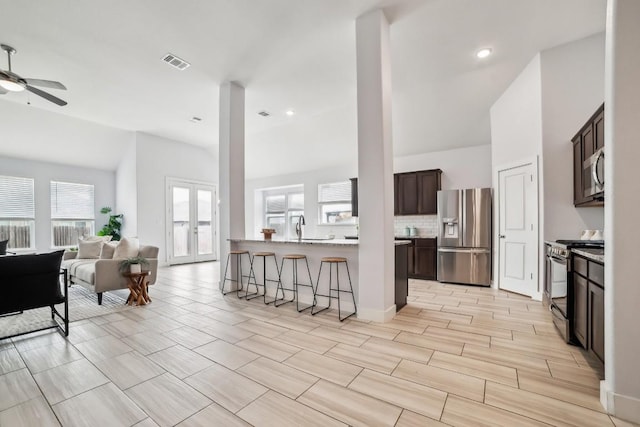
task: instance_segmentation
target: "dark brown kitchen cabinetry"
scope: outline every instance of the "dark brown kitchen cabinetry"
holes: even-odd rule
[[[437,191],[441,190],[441,177],[442,171],[438,169],[403,173],[397,174],[397,215],[429,215],[437,213]]]
[[[605,344],[604,329],[604,265],[576,254],[572,254],[573,267],[574,327],[574,334],[577,341],[604,365],[604,348]]]
[[[352,178],[350,179],[351,183],[351,202],[352,216],[357,218],[358,214],[358,179],[356,178]]]
[[[414,268],[411,277],[426,280],[436,280],[437,249],[436,240],[435,238],[419,238],[415,239],[414,260]]]
[[[581,345],[585,348],[587,347],[587,332],[588,318],[587,314],[588,302],[588,281],[584,278],[576,273],[574,273],[573,283],[574,297],[574,331],[575,337]]]
[[[604,147],[604,126],[605,122],[604,113],[604,103],[598,109],[572,139],[573,149],[573,165],[574,197],[574,205],[578,207],[593,206],[604,206],[604,193],[590,196],[585,196],[585,191],[589,186],[591,182],[591,170],[589,167],[585,168],[585,161],[600,149]]]
[[[437,213],[437,191],[441,190],[441,177],[442,171],[438,169],[421,171],[401,173],[394,174],[394,215],[433,215]],[[358,178],[351,178],[351,183],[352,197],[351,201],[352,207],[352,216],[358,216]]]

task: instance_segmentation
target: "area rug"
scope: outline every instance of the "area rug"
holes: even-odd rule
[[[125,304],[129,291],[125,290],[110,291],[103,293],[103,298],[102,305],[98,305],[97,299],[97,295],[83,287],[75,285],[69,288],[68,292],[69,304],[69,321],[71,322],[119,312],[134,308]],[[52,325],[51,314],[51,309],[48,307],[25,311],[23,313],[0,318],[0,337],[9,336],[28,331],[41,328]],[[64,305],[60,304],[55,307],[60,313],[64,315]]]

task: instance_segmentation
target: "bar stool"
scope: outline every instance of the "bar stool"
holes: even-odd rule
[[[236,283],[237,287],[235,291],[238,298],[244,298],[253,295],[248,293],[249,289],[248,289],[251,277],[253,274],[253,270],[252,259],[248,250],[231,250],[228,255],[227,258],[224,276],[221,288],[222,294],[225,295],[234,291],[233,288],[226,292],[225,291],[225,287],[227,281]],[[235,256],[236,278],[228,277],[227,274],[231,260],[231,255]],[[246,255],[250,265],[249,272],[248,276],[242,274],[242,256]],[[247,277],[247,289],[243,295],[240,294],[240,291],[244,290],[243,278]]]
[[[245,299],[250,300],[259,297],[258,285],[263,288],[263,301],[265,305],[271,304],[276,302],[278,292],[281,286],[280,279],[280,272],[275,253],[271,252],[257,252],[253,254],[252,266],[255,263],[256,257],[262,258],[263,262],[263,283],[258,283],[255,272],[255,267],[253,270],[254,285],[256,286],[256,294],[251,294]],[[277,279],[268,279],[266,275],[267,263],[267,257],[272,257],[276,269]],[[277,283],[275,297],[271,301],[267,301],[267,282],[272,282]],[[247,288],[247,293],[249,290],[249,282]]]
[[[330,308],[332,299],[338,299],[338,309],[339,319],[341,322],[353,315],[357,313],[357,309],[348,266],[347,259],[343,257],[322,257],[316,287],[316,292],[314,295],[314,306],[310,314],[314,315]],[[329,295],[318,294],[322,269],[325,263],[329,263]],[[342,317],[340,293],[350,293],[353,301],[354,312],[351,313],[344,317]],[[349,280],[349,290],[340,290],[339,271],[339,266],[344,263]],[[318,311],[314,311],[316,305],[316,297],[327,297],[329,300],[327,307],[322,308]],[[333,266],[336,265],[336,288],[332,287]],[[334,291],[338,292],[336,296],[331,293]]]
[[[285,254],[282,259],[280,269],[280,280],[279,289],[282,290],[282,298],[277,301],[284,301],[279,304],[277,302],[273,302],[276,307],[291,302],[296,301],[296,308],[299,313],[313,307],[315,304],[315,293],[308,263],[306,255],[298,254]],[[301,309],[299,304],[298,287],[300,286],[309,287],[311,288],[314,299],[312,304]],[[282,283],[282,274],[284,267],[284,262],[287,260],[292,261],[292,288],[285,289]],[[298,283],[298,260],[304,260],[307,268],[309,280],[309,284]],[[294,292],[291,300],[285,300],[285,290]],[[276,293],[276,299],[277,297],[277,291]]]

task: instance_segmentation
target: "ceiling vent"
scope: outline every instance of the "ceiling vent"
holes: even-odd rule
[[[162,58],[165,62],[177,69],[182,71],[189,67],[191,64],[178,57],[174,55],[169,53]]]
[[[269,117],[271,114],[268,112],[263,110],[263,111],[258,112],[258,115],[265,117]]]

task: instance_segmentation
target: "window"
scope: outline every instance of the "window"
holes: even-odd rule
[[[318,187],[319,224],[354,224],[355,222],[352,216],[351,205],[351,185],[350,181],[346,181],[336,183],[320,184]]]
[[[52,236],[53,247],[67,247],[77,245],[78,238],[94,234],[94,185],[59,182],[51,181],[50,191],[51,201]]]
[[[264,198],[263,202],[264,210],[264,220],[265,228],[274,228],[276,231],[276,236],[280,236],[283,238],[295,238],[295,224],[297,223],[299,216],[304,214],[304,196],[303,187],[297,186],[284,189],[272,189],[263,191]]]
[[[7,176],[0,176],[0,240],[9,240],[8,244],[8,248],[15,249],[33,249],[35,246],[35,214],[34,191],[34,180],[30,178],[15,177]]]

